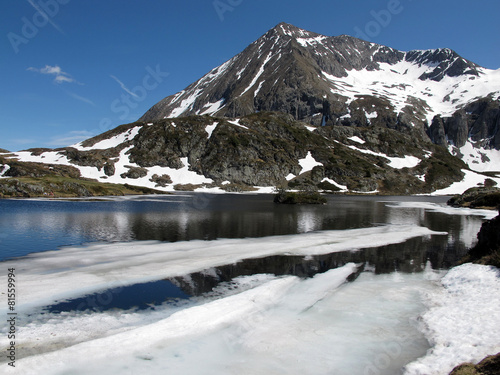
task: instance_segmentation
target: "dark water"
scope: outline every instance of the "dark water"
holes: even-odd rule
[[[230,195],[192,194],[103,201],[0,200],[0,260],[26,255],[30,253],[56,249],[61,246],[78,245],[89,242],[134,241],[138,240],[181,241],[196,239],[211,240],[219,238],[242,238],[301,233],[316,230],[364,228],[385,223],[414,223],[439,231],[448,231],[453,239],[452,247],[460,253],[463,249],[461,243],[462,237],[470,235],[469,230],[479,229],[482,219],[478,217],[466,217],[460,216],[429,212],[416,208],[398,209],[387,207],[386,201],[415,201],[443,203],[447,199],[443,197],[368,197],[330,196],[327,205],[294,206],[273,204],[271,195]]]
[[[414,207],[391,207],[398,202],[428,202],[443,205],[447,197],[397,197],[329,196],[327,205],[298,206],[273,204],[271,195],[232,195],[188,194],[168,196],[128,198],[96,201],[0,200],[0,260],[26,255],[30,253],[57,249],[62,246],[75,245],[98,241],[104,242],[154,240],[174,242],[197,239],[210,240],[221,238],[247,238],[299,233],[321,230],[338,230],[369,227],[384,224],[412,224],[425,226],[432,230],[449,232],[448,236],[409,239],[405,243],[366,249],[355,252],[343,252],[306,258],[302,257],[276,256],[249,260],[190,275],[187,282],[181,277],[125,287],[118,290],[112,289],[70,301],[63,301],[48,308],[52,312],[74,310],[118,308],[122,309],[137,308],[141,309],[164,303],[206,294],[221,282],[229,282],[235,277],[260,273],[306,277],[353,262],[371,267],[376,273],[405,272],[421,272],[428,261],[436,269],[452,267],[475,241],[475,237],[484,219],[477,216],[447,214]]]

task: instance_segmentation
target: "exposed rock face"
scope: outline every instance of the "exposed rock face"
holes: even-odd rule
[[[428,130],[427,133],[428,134],[430,139],[433,143],[447,147],[448,143],[444,126],[444,122],[441,116],[436,116],[433,120],[431,125]]]
[[[492,265],[500,268],[500,215],[486,222],[484,222],[477,236],[478,242],[475,247],[471,249],[467,255],[462,259],[462,263],[471,262],[488,265]]]
[[[434,143],[447,146],[448,142],[459,148],[465,145],[468,140],[472,141],[478,146],[488,149],[500,149],[500,101],[489,98],[482,98],[469,104],[462,109],[457,111],[450,117],[444,117],[436,116],[427,131],[428,136]]]
[[[452,197],[448,202],[449,205],[457,207],[484,208],[493,208],[500,207],[500,189],[493,187],[479,187],[477,188],[473,188],[466,190],[463,194]],[[487,183],[490,180],[486,180]]]
[[[449,375],[496,375],[500,374],[500,353],[489,356],[484,359],[476,365],[469,363],[463,364],[455,368]]]

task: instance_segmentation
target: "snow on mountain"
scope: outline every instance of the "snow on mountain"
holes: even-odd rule
[[[302,98],[301,81],[312,86],[308,94],[322,103],[325,98],[327,102],[340,101],[346,107],[361,96],[370,96],[386,100],[396,115],[402,112],[416,100],[421,101],[423,108],[423,118],[429,125],[435,115],[449,116],[469,102],[490,95],[495,99],[500,98],[500,70],[495,71],[483,68],[464,59],[449,48],[403,52],[348,36],[330,37],[303,30],[287,24],[280,24],[268,32],[239,54],[215,69],[179,93],[164,99],[153,107],[143,116],[142,121],[196,114],[235,116],[245,115],[262,110],[283,110],[285,103],[278,103],[281,98],[275,87],[299,90],[298,98],[293,95],[284,99],[304,104],[311,98]],[[295,111],[299,120],[311,120],[315,114],[329,115],[334,123],[347,113],[325,113],[325,107],[321,105],[310,111]],[[377,111],[372,111],[372,119],[378,116]]]

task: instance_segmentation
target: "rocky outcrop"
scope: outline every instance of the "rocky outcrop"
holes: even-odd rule
[[[489,149],[500,149],[500,101],[489,97],[477,100],[457,111],[450,117],[446,117],[436,116],[427,130],[427,134],[432,141],[437,144],[446,146],[450,143],[457,148],[464,146],[469,140],[477,146]]]
[[[477,236],[478,242],[468,253],[463,259],[461,263],[471,262],[488,265],[492,265],[500,268],[500,215],[484,223],[483,223],[483,224]]]
[[[115,196],[147,194],[167,194],[157,190],[147,188],[128,185],[101,183],[82,179],[64,178],[57,176],[46,176],[38,178],[25,178],[27,177],[16,178],[0,179],[0,198],[30,198],[34,197],[57,198],[82,197],[109,196]]]
[[[495,209],[500,206],[500,189],[493,187],[479,187],[466,190],[463,194],[454,196],[448,200],[448,204],[452,206],[459,207],[482,208]],[[488,185],[488,181],[493,181],[486,179],[486,185]]]
[[[500,353],[496,354],[487,357],[477,364],[469,363],[462,364],[453,369],[450,375],[496,375],[500,374]]]
[[[435,116],[427,132],[428,135],[431,141],[436,144],[441,146],[448,147],[448,143],[443,119],[439,116]]]

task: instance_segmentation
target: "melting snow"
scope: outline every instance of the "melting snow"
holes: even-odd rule
[[[449,195],[462,194],[466,190],[470,188],[479,186],[484,184],[485,179],[489,178],[495,181],[500,186],[500,178],[496,177],[490,177],[468,170],[461,170],[465,175],[462,181],[456,182],[450,186],[446,188],[433,192],[432,195]]]
[[[458,149],[459,153],[463,155],[462,159],[469,167],[471,169],[478,172],[482,172],[491,171],[500,172],[500,150],[479,148],[474,147],[471,141],[468,141],[464,146]],[[453,146],[449,146],[450,151],[453,155],[457,155],[457,148]]]
[[[495,354],[500,350],[499,338],[500,334],[500,297],[500,271],[495,267],[479,265],[469,263],[452,269],[448,273],[441,281],[443,288],[427,294],[427,305],[431,308],[423,316],[423,329],[433,348],[422,358],[406,366],[406,375],[433,374],[447,374],[457,365],[466,362],[477,362],[488,355]]]
[[[341,192],[347,192],[348,190],[347,186],[338,184],[338,183],[333,180],[328,178],[325,178],[321,181],[323,182],[327,182],[339,188]]]
[[[5,262],[0,274],[4,274],[14,262],[19,275],[19,294],[23,296],[18,309],[48,304],[60,299],[84,294],[113,287],[128,285],[188,274],[212,267],[235,263],[243,259],[264,257],[274,255],[317,255],[404,242],[411,238],[429,235],[442,235],[447,233],[431,231],[427,228],[414,225],[387,225],[378,227],[332,231],[311,232],[298,235],[289,235],[247,239],[224,239],[212,241],[203,241],[199,240],[169,243],[151,241],[105,244],[95,244],[83,247],[70,247],[55,251],[32,254],[28,257]],[[4,302],[0,308],[0,312],[8,305]],[[0,299],[5,300],[6,296],[1,294]]]
[[[110,138],[102,140],[91,146],[87,147],[82,146],[82,142],[71,146],[69,146],[77,149],[81,151],[98,150],[113,148],[118,146],[123,143],[133,139],[139,132],[142,126],[137,126],[126,131],[120,134],[114,136]]]
[[[215,122],[211,125],[207,125],[205,129],[208,135],[208,139],[210,139],[211,136],[216,127],[217,127],[218,123],[219,122]]]
[[[240,95],[240,97],[242,96],[252,88],[264,72],[265,67],[268,62],[272,57],[273,56],[273,52],[271,51],[264,61],[259,69],[259,70],[249,85]]]
[[[322,72],[325,79],[332,84],[331,93],[339,94],[348,98],[348,104],[357,99],[359,95],[370,95],[387,99],[395,108],[397,113],[401,112],[413,97],[424,100],[428,105],[426,118],[429,124],[435,115],[450,116],[461,106],[479,97],[484,97],[491,93],[495,95],[500,95],[500,70],[480,69],[481,75],[472,80],[470,76],[450,77],[446,76],[440,82],[429,80],[421,80],[417,78],[433,67],[426,65],[417,65],[406,61],[402,61],[396,64],[379,63],[380,70],[369,71],[365,69],[348,71],[348,76],[341,78]]]
[[[349,139],[355,142],[362,144],[367,143],[364,140],[357,136],[353,136],[348,138]]]
[[[249,128],[246,126],[240,124],[240,119],[235,119],[237,120],[228,120],[228,122],[239,127],[243,128],[248,130]]]
[[[224,105],[225,100],[223,99],[220,100],[214,103],[209,103],[203,107],[202,112],[198,111],[197,115],[198,114],[203,115],[207,114],[212,115],[222,108]]]
[[[3,175],[10,169],[10,166],[8,165],[0,165],[1,170],[0,173],[0,178],[7,178]]]
[[[185,99],[183,99],[179,106],[174,109],[167,117],[171,118],[172,117],[177,117],[183,114],[186,110],[191,109],[195,101],[201,93],[203,91],[200,89],[196,89],[192,94]]]
[[[309,151],[305,158],[298,161],[300,166],[302,167],[300,174],[310,171],[316,166],[323,166],[323,164],[315,160],[310,151]]]
[[[412,168],[418,165],[422,160],[414,156],[406,155],[403,157],[390,157],[385,154],[372,151],[371,150],[361,149],[355,146],[350,145],[346,146],[354,150],[367,154],[382,157],[389,160],[388,166],[397,169],[408,168]]]

